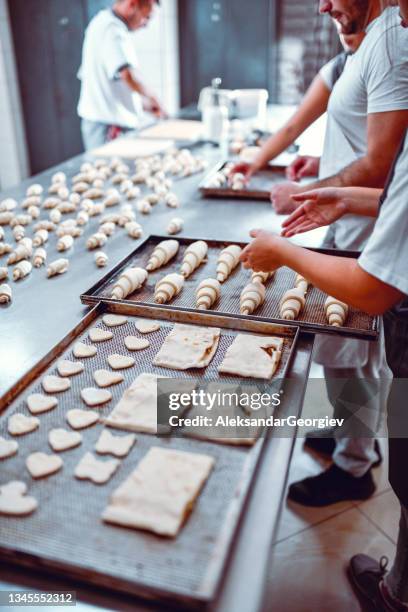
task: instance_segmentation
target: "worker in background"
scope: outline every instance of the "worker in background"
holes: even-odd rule
[[[365,35],[364,31],[356,34],[346,35],[339,34],[344,50],[322,67],[310,86],[297,110],[289,120],[278,132],[274,134],[264,143],[255,159],[251,164],[243,162],[237,163],[231,173],[243,173],[248,181],[255,174],[294,143],[298,137],[320,117],[326,112],[332,90],[342,73],[350,55],[357,51]],[[307,176],[317,176],[319,169],[318,158],[300,156],[287,170],[287,179],[292,180],[299,180]]]
[[[82,54],[82,62],[78,75],[81,81],[81,89],[78,107],[78,113],[81,119],[81,129],[85,149],[89,150],[98,147],[128,131],[138,128],[140,116],[144,110],[159,118],[164,117],[165,113],[157,99],[143,83],[140,75],[132,38],[129,34],[147,25],[159,0],[117,0],[111,8],[101,10],[92,20],[86,30]]]

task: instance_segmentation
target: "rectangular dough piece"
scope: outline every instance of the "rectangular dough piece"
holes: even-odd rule
[[[202,368],[207,366],[211,361],[217,350],[220,336],[220,328],[208,328],[182,324],[175,324],[173,328],[165,340],[160,350],[153,361],[153,365],[178,370],[185,370],[193,368]]]
[[[220,373],[236,375],[244,377],[262,379],[271,379],[275,372],[280,362],[283,346],[283,339],[276,337],[267,337],[239,334],[228,349],[221,364],[218,369]]]
[[[103,521],[127,527],[151,531],[163,536],[176,537],[187,517],[192,510],[195,502],[215,463],[214,458],[206,455],[156,447],[152,447],[142,459],[129,477],[114,491],[107,506],[102,515]]]
[[[148,373],[143,373],[137,377],[131,385],[123,394],[121,398],[112,411],[105,419],[105,425],[119,429],[134,432],[141,432],[155,434],[157,433],[157,379],[162,377]]]

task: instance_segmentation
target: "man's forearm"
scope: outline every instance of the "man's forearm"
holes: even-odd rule
[[[364,187],[350,187],[348,188],[344,188],[344,202],[346,206],[346,210],[348,214],[352,214],[377,218],[379,210],[379,200],[384,190]]]
[[[388,165],[384,169],[383,164],[377,164],[366,157],[363,157],[346,167],[337,174],[321,180],[316,181],[308,185],[308,190],[317,189],[325,187],[341,187],[358,186],[379,189],[384,187],[389,168]]]
[[[147,89],[142,82],[135,78],[130,69],[128,68],[122,71],[121,76],[122,80],[126,83],[131,90],[139,94],[144,97],[148,97],[150,95]]]

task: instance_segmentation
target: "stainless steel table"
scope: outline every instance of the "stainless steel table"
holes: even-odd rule
[[[79,295],[95,283],[103,273],[94,266],[93,253],[87,252],[83,237],[69,256],[71,264],[69,274],[47,281],[44,269],[35,272],[27,279],[13,285],[14,299],[11,305],[0,310],[0,395],[4,392],[62,338],[82,317],[86,311],[79,301]],[[265,447],[256,480],[246,507],[218,599],[211,609],[226,611],[244,610],[248,612],[260,610],[271,549],[282,503],[295,436],[295,431],[291,437],[281,438],[272,435]],[[178,212],[161,206],[141,221],[146,233],[164,233],[170,218],[181,215],[185,220],[184,235],[210,239],[247,240],[250,228],[259,227],[279,231],[281,219],[274,214],[268,202],[216,200],[202,200],[196,186],[203,176],[198,175],[174,183],[174,190],[182,200],[182,207]],[[0,590],[26,588],[44,590],[77,590],[80,605],[89,604],[98,608],[121,610],[144,610],[151,606],[103,590],[103,584],[99,590],[68,584],[61,579],[0,566]],[[289,374],[292,382],[288,389],[285,405],[289,414],[300,415],[311,359],[313,336],[301,334],[298,349]],[[23,199],[27,185],[35,181],[48,186],[51,174],[57,170],[63,170],[69,176],[76,173],[81,162],[87,159],[87,155],[77,157],[22,184],[15,189],[1,195],[0,200],[7,196]],[[135,247],[136,242],[117,231],[104,249],[109,255],[109,265],[113,266]],[[195,150],[198,154],[206,156],[211,164],[219,161],[219,151],[207,145]],[[98,223],[96,217],[86,230],[85,237],[95,231]],[[317,238],[303,240],[304,244],[315,246]],[[54,250],[55,237],[51,236],[49,252]]]

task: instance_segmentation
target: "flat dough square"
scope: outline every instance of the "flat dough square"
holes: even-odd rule
[[[132,432],[157,433],[157,380],[159,376],[148,373],[143,373],[136,378],[132,384],[123,394],[121,398],[112,411],[105,420],[105,424],[111,427]]]
[[[247,334],[238,334],[228,349],[221,364],[218,369],[220,373],[230,374],[244,377],[262,379],[271,379],[279,364],[281,357],[283,346],[283,339],[276,337],[255,336]]]
[[[146,454],[129,477],[118,487],[111,497],[108,505],[102,515],[104,521],[127,527],[146,530],[165,536],[174,537],[178,534],[213,467],[215,462],[213,457],[206,455],[153,447]]]
[[[154,365],[177,370],[186,370],[192,368],[202,368],[207,366],[211,361],[217,350],[220,336],[220,328],[209,328],[180,324],[175,324],[173,328],[166,338],[160,350],[154,359],[153,363]]]

